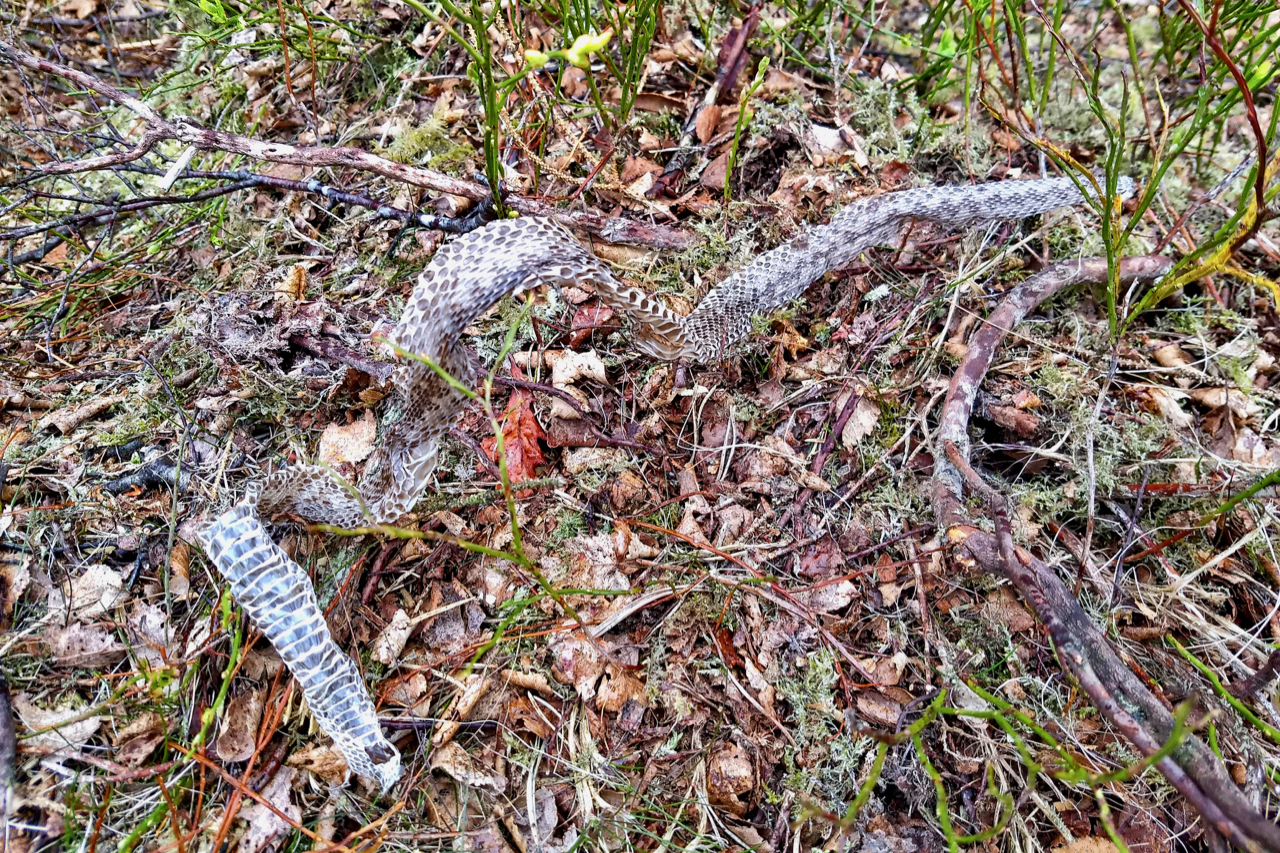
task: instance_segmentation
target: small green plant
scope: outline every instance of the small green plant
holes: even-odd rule
[[[502,117],[508,96],[527,69],[500,81],[495,71],[496,62],[488,31],[499,22],[503,10],[500,4],[486,4],[479,0],[470,0],[466,7],[453,0],[439,0],[441,7],[453,18],[469,29],[472,35],[470,39],[458,32],[451,23],[420,0],[405,0],[406,4],[440,26],[473,60],[467,67],[467,75],[476,87],[483,107],[485,172],[498,214],[502,217],[506,213],[502,198],[501,188],[505,173],[499,149],[502,127]]]
[[[228,19],[225,9],[219,0],[198,0],[199,9],[207,14],[217,23],[222,24],[227,23]]]
[[[726,167],[723,190],[724,199],[726,203],[730,200],[730,182],[737,160],[742,132],[749,120],[748,100],[759,88],[763,83],[769,67],[769,60],[767,56],[761,59],[754,78],[750,84],[743,89],[740,99],[733,140],[730,149]]]

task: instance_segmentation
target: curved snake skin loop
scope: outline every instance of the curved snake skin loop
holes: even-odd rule
[[[1082,202],[1083,196],[1072,179],[1061,179],[915,189],[861,199],[845,207],[832,221],[764,254],[709,293],[688,317],[681,317],[644,292],[622,283],[559,223],[538,217],[496,221],[441,248],[421,275],[390,341],[406,351],[427,357],[466,386],[477,377],[472,358],[460,340],[463,331],[501,297],[543,285],[593,284],[600,300],[633,320],[637,349],[661,359],[714,360],[750,332],[752,316],[787,304],[826,272],[849,264],[870,246],[894,243],[904,222],[920,219],[955,228],[986,221],[1018,219]],[[345,528],[394,522],[417,503],[435,466],[438,444],[461,408],[464,397],[425,363],[403,359],[392,377],[393,394],[381,421],[380,442],[357,491],[319,466],[295,466],[271,474],[241,503],[202,529],[199,540],[251,620],[268,638],[300,684],[311,711],[345,757],[350,770],[387,788],[400,776],[400,753],[381,735],[374,706],[355,667],[330,637],[307,574],[270,539],[258,518],[281,512]],[[1122,178],[1118,195],[1131,196],[1134,183]]]

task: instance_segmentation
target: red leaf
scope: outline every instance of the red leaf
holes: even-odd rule
[[[910,175],[910,170],[906,163],[897,160],[893,160],[888,162],[883,166],[881,176],[882,184],[887,187],[893,187],[903,182]]]
[[[524,389],[516,389],[512,394],[500,421],[506,457],[507,472],[513,484],[534,479],[536,468],[546,462],[538,441],[547,439],[532,410],[532,395]],[[497,438],[486,438],[480,445],[492,462],[498,462]]]
[[[571,329],[570,348],[575,348],[588,338],[594,330],[609,327],[617,328],[618,324],[614,319],[614,312],[610,307],[595,300],[579,306],[576,310],[571,322]]]

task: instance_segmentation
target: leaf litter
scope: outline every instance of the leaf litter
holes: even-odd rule
[[[1192,814],[1150,773],[1100,797],[1084,783],[1035,777],[1000,728],[971,716],[950,717],[891,747],[874,777],[875,745],[912,724],[943,687],[955,707],[991,712],[975,688],[1006,698],[1067,743],[1078,766],[1115,768],[1137,759],[1065,682],[1031,610],[1005,585],[964,573],[928,527],[931,409],[985,309],[977,291],[940,289],[985,256],[980,237],[912,233],[898,251],[876,251],[765,321],[742,353],[715,366],[655,365],[635,357],[622,324],[585,289],[537,302],[501,375],[526,384],[493,394],[523,550],[492,472],[499,445],[485,416],[472,409],[444,449],[435,494],[400,526],[414,538],[393,550],[369,538],[289,537],[293,555],[311,569],[336,638],[358,661],[420,786],[376,833],[384,844],[461,843],[487,850],[662,847],[942,850],[938,783],[966,834],[998,825],[1003,794],[1014,793],[1020,845],[1081,853],[1111,849],[1107,821],[1132,850],[1205,843]],[[226,199],[226,215],[155,243],[162,215],[118,237],[96,294],[80,294],[48,345],[24,305],[79,274],[85,248],[65,242],[41,258],[31,285],[17,285],[4,319],[24,366],[6,379],[5,538],[25,557],[0,562],[6,679],[15,684],[24,826],[21,845],[60,831],[58,803],[91,803],[80,830],[104,825],[122,837],[141,826],[137,804],[168,822],[163,838],[208,846],[229,825],[238,850],[282,849],[312,825],[334,843],[375,824],[386,808],[355,792],[335,806],[328,793],[343,771],[301,707],[283,700],[287,674],[230,605],[184,527],[281,461],[313,457],[354,479],[376,443],[379,349],[366,339],[396,306],[440,235],[417,234],[393,261],[394,224],[340,212],[299,191],[256,190]],[[1032,317],[987,378],[972,431],[986,467],[1016,496],[1015,538],[1075,575],[1077,562],[1100,562],[1112,599],[1089,604],[1171,699],[1213,691],[1162,639],[1189,644],[1228,682],[1261,668],[1275,633],[1274,511],[1259,500],[1204,525],[1202,516],[1280,460],[1270,387],[1276,378],[1275,308],[1236,289],[1212,311],[1213,295],[1191,288],[1168,313],[1142,318],[1125,339],[1133,372],[1108,371],[1104,308],[1085,294]],[[961,135],[945,117],[953,104],[902,85],[912,61],[880,48],[847,56],[863,105],[805,56],[770,70],[742,113],[741,85],[716,54],[745,23],[713,19],[714,45],[691,9],[669,9],[644,65],[648,83],[626,125],[590,119],[600,68],[567,68],[528,112],[509,177],[523,192],[678,223],[704,241],[681,256],[600,248],[673,307],[687,307],[726,271],[854,197],[903,185],[1038,171],[1024,140],[1000,126]],[[167,12],[108,32],[174,40],[168,60],[120,48],[126,74],[190,73],[193,119],[250,114],[260,136],[305,144],[349,126],[360,143],[422,165],[483,168],[479,98],[447,33],[406,5],[322,3],[319,10],[355,31],[338,38],[324,21],[325,48],[349,56],[353,37],[401,58],[382,68],[391,100],[358,92],[359,64],[340,60],[348,85],[314,73],[303,41],[284,54],[271,16],[212,54],[223,81],[159,63],[182,61]],[[135,472],[145,456],[86,463],[82,447],[120,445],[135,437],[196,476],[111,491],[98,484]],[[1271,773],[1276,748],[1220,701],[1225,759],[1243,777]],[[1090,243],[1076,221],[1006,227],[1066,257]],[[1023,253],[997,252],[981,283],[998,291],[1037,260]],[[501,308],[472,330],[482,352],[494,352],[516,318]],[[519,37],[554,50],[558,14],[532,11]],[[726,71],[723,96],[695,111],[699,71]],[[1081,157],[1100,144],[1080,121],[1052,125]],[[259,172],[294,181],[333,176],[279,164]],[[376,182],[370,189],[409,207],[428,199]],[[1274,724],[1274,697],[1256,692],[1247,702]],[[89,21],[100,5],[77,1],[57,12]],[[856,821],[840,820],[865,784],[868,794]],[[134,265],[128,247],[150,243],[161,251]],[[1031,745],[1043,763],[1063,761],[1041,738]],[[87,47],[67,45],[91,69],[104,61]],[[985,844],[1012,850],[1011,829]],[[666,169],[681,151],[683,178]]]

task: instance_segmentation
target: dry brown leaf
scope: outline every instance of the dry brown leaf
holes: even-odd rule
[[[534,478],[538,467],[546,463],[538,441],[547,439],[533,412],[531,392],[516,388],[512,393],[506,409],[500,422],[505,450],[507,471],[512,483],[517,484]],[[497,438],[487,438],[482,443],[482,448],[491,461],[498,462]]]
[[[431,769],[442,771],[454,779],[472,787],[481,788],[500,794],[506,789],[507,781],[505,777],[480,764],[456,742],[450,742],[434,752],[431,761]]]
[[[638,144],[639,150],[646,153],[656,151],[668,146],[663,139],[658,137],[647,129],[641,129]]]
[[[682,113],[686,110],[684,101],[657,93],[644,92],[637,95],[633,103],[634,109],[646,112],[661,112],[665,110],[672,110]]]
[[[574,589],[608,591],[630,590],[630,583],[620,571],[619,564],[627,552],[619,553],[619,543],[612,534],[602,532],[592,535],[579,535],[565,542],[561,550],[562,554],[549,553],[543,556],[540,563],[547,576],[559,585]]]
[[[6,555],[6,559],[0,559],[0,627],[4,626],[12,614],[17,601],[25,592],[31,583],[30,556],[22,551]]]
[[[449,719],[439,723],[432,737],[432,745],[439,747],[450,741],[461,728],[461,721],[465,720],[481,698],[487,693],[492,682],[487,674],[475,673],[468,677],[449,711]]]
[[[263,694],[261,690],[249,690],[235,696],[230,701],[219,727],[219,733],[214,746],[215,753],[220,760],[228,763],[246,761],[256,752],[256,739],[263,712]]]
[[[1014,405],[1020,409],[1035,409],[1043,407],[1043,403],[1037,395],[1027,389],[1022,389],[1015,393],[1013,400]]]
[[[794,360],[799,353],[809,348],[811,342],[795,328],[791,321],[785,317],[775,320],[775,325],[780,326],[779,332],[770,339],[788,351],[790,358]]]
[[[908,662],[908,657],[904,652],[900,651],[888,658],[865,658],[860,661],[864,669],[871,674],[874,683],[883,686],[897,686]]]
[[[815,588],[795,595],[796,599],[812,610],[819,613],[832,613],[843,609],[849,605],[856,596],[857,588],[848,580],[841,580],[834,583],[826,583]]]
[[[794,218],[801,219],[805,216],[808,210],[822,210],[835,194],[835,182],[829,174],[815,174],[807,168],[790,170],[783,175],[776,190],[769,196],[769,200],[780,207],[783,211]]]
[[[1195,389],[1187,393],[1192,400],[1209,409],[1216,409],[1227,405],[1231,412],[1238,417],[1246,419],[1261,414],[1262,408],[1244,393],[1235,388],[1225,389],[1220,387]]]
[[[702,186],[715,192],[723,192],[728,165],[729,152],[726,151],[718,156],[707,165],[700,177],[699,182]]]
[[[1054,848],[1053,853],[1118,853],[1118,848],[1108,837],[1087,837],[1077,839],[1071,843]]]
[[[801,144],[809,158],[810,163],[815,167],[831,167],[845,160],[861,161],[859,168],[866,168],[865,153],[859,158],[854,146],[849,143],[857,138],[848,128],[839,128],[813,123],[807,127],[802,135]]]
[[[707,763],[707,790],[711,803],[722,807],[738,816],[744,815],[750,804],[740,799],[741,795],[751,792],[756,786],[756,771],[750,756],[734,742],[726,742],[714,749]]]
[[[1156,349],[1151,353],[1157,363],[1165,367],[1175,368],[1190,366],[1193,361],[1177,343],[1170,343]]]
[[[585,71],[573,66],[567,66],[561,74],[561,88],[565,95],[572,99],[580,98],[588,94],[589,88]]]
[[[1002,427],[1012,431],[1021,438],[1030,438],[1035,435],[1040,426],[1040,419],[1032,413],[1012,406],[990,405],[987,409],[988,414],[993,422]]]
[[[885,583],[878,586],[877,589],[882,599],[881,604],[884,607],[891,607],[896,604],[904,588],[903,586],[896,583]]]
[[[885,163],[881,171],[881,183],[886,188],[890,188],[895,187],[905,181],[910,176],[910,167],[905,163],[898,160],[892,160]]]
[[[618,466],[625,462],[627,455],[626,451],[619,448],[601,447],[578,447],[566,450],[562,457],[562,466],[566,473],[576,476],[591,470],[608,470]]]
[[[37,432],[53,430],[63,435],[68,434],[85,421],[97,416],[116,404],[129,399],[126,395],[109,395],[77,405],[69,406],[47,415],[38,422]]]
[[[43,263],[51,265],[59,265],[66,261],[68,254],[68,243],[62,242],[40,259]]]
[[[164,740],[168,729],[168,722],[162,715],[152,712],[145,712],[136,718],[116,736],[116,744],[115,761],[127,767],[140,767]]]
[[[619,179],[624,184],[630,184],[645,175],[660,174],[663,169],[660,165],[646,158],[634,156],[628,156],[625,161]]]
[[[323,464],[332,466],[342,463],[354,464],[362,461],[370,456],[376,443],[377,435],[377,425],[372,411],[366,410],[362,418],[345,425],[330,423],[323,432],[319,443],[318,460]]]
[[[293,753],[286,761],[287,766],[310,772],[329,785],[341,785],[347,780],[347,766],[341,754],[331,745],[313,746]]]
[[[1017,152],[1022,146],[1022,140],[1014,134],[1000,130],[993,130],[990,135],[993,142],[997,147],[1007,152]]]
[[[78,668],[95,669],[108,668],[124,659],[127,653],[125,646],[117,640],[113,633],[98,625],[86,625],[80,622],[75,622],[68,625],[53,623],[46,628],[42,638],[59,665]]]
[[[174,639],[166,612],[155,604],[145,602],[135,599],[126,622],[129,630],[130,649],[135,660],[153,669],[161,669],[165,667],[169,658],[174,650],[170,647]]]
[[[80,20],[85,20],[94,14],[98,7],[97,0],[65,0],[57,6],[59,11],[64,13],[68,16],[74,17]]]
[[[86,714],[86,708],[71,706],[68,702],[51,709],[45,709],[36,704],[27,693],[17,693],[12,698],[12,706],[27,733],[39,732],[23,739],[25,745],[72,751],[88,742],[98,731],[102,718],[96,714]]]
[[[529,673],[508,669],[501,672],[503,678],[511,685],[540,693],[549,697],[556,697],[556,691],[547,680],[545,675],[539,672]]]
[[[580,346],[596,330],[609,330],[619,327],[612,308],[598,301],[577,306],[570,324],[572,332],[569,343],[571,347]]]
[[[171,550],[169,559],[170,573],[169,592],[172,597],[182,600],[186,599],[190,593],[189,571],[190,567],[190,546],[182,540],[177,540]]]
[[[628,673],[619,670],[610,664],[607,670],[606,678],[601,682],[596,698],[596,707],[602,711],[609,713],[618,713],[629,699],[647,707],[644,683]]]
[[[705,533],[695,517],[695,511],[690,507],[686,507],[680,522],[674,530],[681,535],[688,538],[694,544],[700,544],[709,543]]]
[[[825,536],[809,545],[801,552],[799,560],[799,572],[803,577],[818,580],[824,580],[845,572],[846,562],[839,544],[830,536]]]
[[[273,806],[274,810],[255,800],[241,806],[240,817],[248,824],[237,848],[241,853],[261,853],[278,838],[301,823],[301,809],[292,802],[292,786],[298,772],[288,766],[280,769],[261,792],[261,797]]]
[[[371,654],[373,660],[386,666],[391,666],[397,663],[410,635],[413,626],[406,612],[402,609],[397,608],[391,620],[375,640]]]
[[[708,104],[697,114],[695,126],[695,134],[699,141],[704,145],[711,140],[720,121],[721,109],[717,104]]]
[[[1280,454],[1265,442],[1258,434],[1248,427],[1243,427],[1237,432],[1236,440],[1231,452],[1231,458],[1235,461],[1261,467],[1275,467],[1280,466]]]
[[[735,503],[720,508],[716,514],[717,527],[716,532],[716,546],[721,547],[734,543],[750,528],[755,516],[751,511]]]
[[[566,635],[551,642],[550,649],[552,656],[552,676],[561,683],[573,686],[580,697],[586,701],[595,697],[597,683],[604,671],[605,664],[596,648],[587,639],[574,635]]]
[[[865,719],[877,726],[887,728],[892,728],[897,725],[902,711],[902,704],[875,691],[865,690],[857,694],[856,703],[858,713]]]
[[[425,675],[420,672],[413,672],[395,680],[383,695],[388,703],[405,707],[411,708],[426,695],[429,684]]]
[[[1019,633],[1031,630],[1035,627],[1036,621],[1026,607],[1008,587],[1001,587],[989,594],[982,611],[985,619],[993,623],[1003,625],[1012,633]]]
[[[537,738],[547,738],[554,734],[555,727],[548,717],[554,718],[555,714],[549,714],[546,709],[535,708],[532,702],[522,693],[508,698],[503,707],[503,713],[507,721],[507,725],[517,728],[522,728]]]
[[[49,592],[49,621],[66,623],[91,620],[111,609],[127,595],[120,572],[104,564],[91,564],[81,575],[70,579],[69,583],[56,585]]]
[[[838,395],[833,406],[833,417],[838,417],[852,394],[857,393],[862,395],[854,405],[854,410],[841,432],[841,441],[846,448],[854,448],[856,444],[871,434],[878,424],[881,416],[881,408],[871,396],[869,388],[861,385],[855,385]]]
[[[1142,395],[1144,407],[1163,418],[1168,424],[1176,429],[1188,429],[1194,425],[1196,419],[1191,414],[1183,410],[1179,404],[1179,400],[1185,398],[1185,393],[1158,386],[1148,386],[1144,388],[1137,389]]]
[[[258,681],[273,679],[283,668],[283,663],[278,654],[273,648],[266,647],[261,649],[255,648],[246,651],[243,660],[243,670],[245,675]]]

